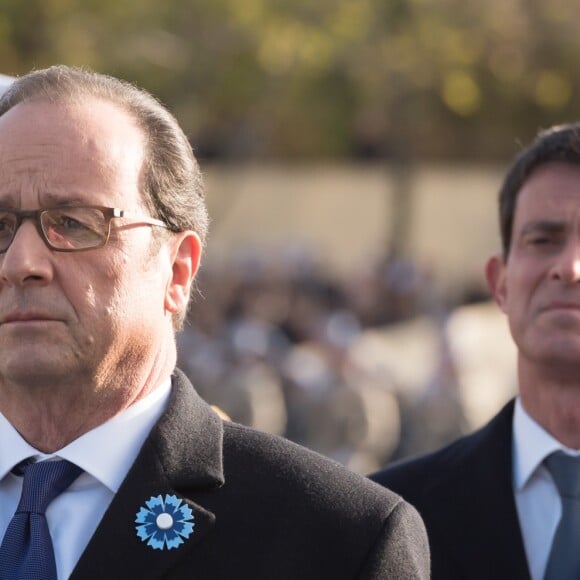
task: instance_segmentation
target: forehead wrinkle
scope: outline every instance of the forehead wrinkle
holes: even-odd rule
[[[74,203],[87,203],[86,195],[91,192],[79,191],[78,179],[85,176],[90,180],[96,171],[103,177],[113,171],[118,161],[107,162],[98,152],[99,146],[95,144],[90,144],[86,141],[86,156],[90,163],[84,164],[76,162],[65,150],[61,152],[61,159],[72,158],[68,164],[71,170],[66,171],[67,163],[55,167],[50,158],[41,153],[37,156],[32,153],[4,160],[0,158],[0,199],[6,198],[15,204],[24,192],[29,192],[41,199],[44,203],[61,203],[68,200]]]
[[[28,191],[38,196],[49,187],[48,182],[44,173],[36,171],[30,167],[24,168],[24,167],[15,171],[10,171],[0,170],[0,200],[6,200],[16,205],[21,197],[22,193]]]
[[[20,113],[15,119],[0,117],[0,201],[4,193],[18,197],[32,194],[43,206],[47,203],[45,196],[50,193],[53,198],[77,199],[83,204],[94,204],[99,197],[124,197],[126,191],[132,191],[135,186],[131,176],[136,174],[140,205],[147,206],[143,203],[145,136],[143,131],[126,112],[113,104],[105,102],[106,108],[115,122],[112,129],[103,128],[101,119],[93,115],[91,103],[80,106],[61,104],[20,104],[13,110],[13,114]],[[55,130],[47,135],[39,134],[35,124],[22,119],[22,113],[27,107],[36,114],[33,108],[40,106],[55,110]],[[44,131],[53,131],[53,127],[42,125],[53,115],[46,114],[38,121]],[[121,180],[111,189],[108,185],[112,176],[120,176]],[[99,180],[103,185],[103,191],[98,184]],[[104,129],[95,131],[95,126]]]

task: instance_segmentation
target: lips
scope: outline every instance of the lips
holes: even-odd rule
[[[17,322],[41,321],[53,321],[58,320],[54,317],[55,316],[40,312],[34,312],[14,312],[0,318],[0,324],[12,323]]]
[[[538,312],[554,316],[558,316],[577,319],[580,315],[580,301],[558,300],[549,303],[541,307]]]

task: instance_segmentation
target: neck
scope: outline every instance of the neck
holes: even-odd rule
[[[518,363],[518,375],[521,401],[524,408],[532,418],[538,422],[544,429],[565,446],[575,449],[580,449],[580,372],[576,369],[569,369],[556,365],[547,365],[539,367],[535,365],[530,365],[527,361],[520,359]]]
[[[51,384],[45,381],[41,386],[5,382],[0,376],[0,409],[6,418],[29,444],[43,453],[55,453],[79,437],[107,421],[150,393],[169,377],[174,367],[174,362],[165,365],[147,369],[119,369],[107,380],[97,381],[81,377],[66,381],[60,380]]]
[[[55,453],[85,433],[114,416],[111,406],[100,400],[94,404],[97,411],[89,412],[88,405],[75,398],[59,395],[59,386],[53,389],[51,394],[13,397],[4,395],[9,389],[3,389],[3,395],[0,401],[2,412],[11,424],[30,445],[44,453]]]

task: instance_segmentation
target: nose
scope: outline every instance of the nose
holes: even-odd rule
[[[580,282],[580,239],[575,238],[567,243],[557,257],[553,266],[551,274],[553,278],[568,284],[574,284]]]
[[[5,254],[0,254],[0,284],[12,286],[21,286],[29,284],[45,285],[53,279],[53,270],[50,251],[41,238],[32,220],[27,219],[23,221],[18,229],[12,242]]]

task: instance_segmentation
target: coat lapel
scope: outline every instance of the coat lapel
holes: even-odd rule
[[[166,411],[149,436],[73,572],[71,579],[164,577],[183,557],[189,557],[201,540],[212,532],[215,520],[213,513],[191,499],[196,493],[223,485],[222,452],[222,423],[215,413],[199,398],[183,374],[177,370],[173,380],[172,396]],[[161,496],[164,500],[167,495],[174,496],[192,510],[193,531],[176,549],[154,549],[137,536],[135,519],[140,510],[151,498]]]
[[[529,579],[527,563],[512,487],[512,426],[513,400],[495,419],[473,437],[471,446],[459,448],[457,457],[451,457],[445,471],[433,486],[431,492],[436,499],[433,520],[440,528],[436,534],[447,542],[447,553],[452,553],[470,579],[508,578],[512,580]]]

